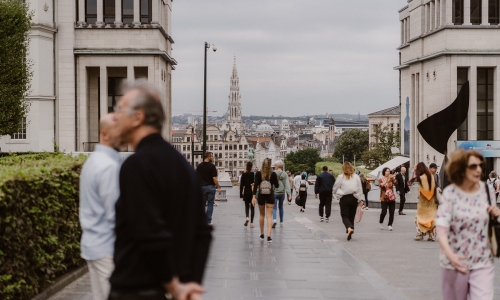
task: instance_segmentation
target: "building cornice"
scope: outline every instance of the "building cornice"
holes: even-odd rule
[[[422,62],[433,59],[443,56],[456,55],[500,55],[500,50],[490,50],[492,51],[484,50],[446,50],[434,53],[424,56],[410,60],[398,66],[394,67],[394,70],[404,69],[415,63]]]
[[[144,29],[148,29],[159,30],[162,35],[173,44],[175,43],[175,42],[171,36],[167,33],[161,25],[155,24],[152,25],[148,24],[134,25],[130,25],[126,24],[121,26],[116,26],[113,24],[107,24],[104,26],[98,26],[94,24],[87,25],[86,23],[84,24],[75,24],[74,28],[79,30],[84,29],[98,30],[117,29],[123,30],[124,29],[131,30]]]
[[[177,65],[177,61],[169,55],[166,51],[156,50],[149,50],[117,49],[74,49],[74,54],[78,56],[91,55],[120,55],[137,56],[135,55],[143,56],[150,55],[159,56],[162,58],[168,63],[172,65]]]
[[[46,24],[36,23],[37,24],[32,24],[31,29],[32,30],[38,30],[55,33],[58,31],[56,27],[50,26]]]
[[[400,13],[409,8],[409,5],[406,5],[406,6],[402,8],[399,10],[398,9],[398,13]]]

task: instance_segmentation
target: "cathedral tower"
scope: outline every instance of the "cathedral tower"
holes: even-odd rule
[[[231,85],[230,86],[230,91],[228,108],[227,117],[227,123],[231,129],[236,131],[239,135],[243,130],[242,121],[241,102],[241,98],[239,90],[239,78],[237,72],[236,61],[236,57],[234,54],[234,61],[232,75],[230,81]]]

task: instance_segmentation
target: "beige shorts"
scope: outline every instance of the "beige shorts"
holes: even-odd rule
[[[95,300],[107,300],[109,295],[110,289],[110,284],[109,279],[114,269],[113,256],[110,255],[98,260],[87,261],[90,277],[91,285],[91,289]]]

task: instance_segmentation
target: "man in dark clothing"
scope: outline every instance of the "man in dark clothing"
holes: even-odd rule
[[[315,184],[315,198],[318,198],[318,194],[320,199],[319,210],[320,220],[323,220],[323,216],[324,212],[326,218],[325,220],[328,224],[331,213],[332,195],[332,190],[335,182],[335,178],[328,172],[328,167],[323,165],[322,169],[322,173],[317,176]]]
[[[212,226],[212,219],[213,211],[215,196],[216,187],[220,195],[221,189],[219,183],[218,184],[217,170],[213,163],[213,156],[212,152],[206,152],[204,156],[204,161],[197,166],[196,172],[199,177],[201,181],[202,189],[203,200],[207,205],[206,215],[208,224]]]
[[[198,299],[204,288],[200,286],[208,254],[212,229],[206,222],[200,184],[195,172],[185,159],[169,144],[160,135],[165,116],[159,96],[155,89],[145,84],[139,84],[131,87],[122,97],[115,112],[115,118],[122,138],[137,151],[123,163],[119,177],[120,196],[116,204],[116,238],[114,258],[115,269],[110,279],[111,289],[109,299],[148,300],[165,299],[165,292],[169,293],[176,299]]]
[[[402,167],[399,173],[397,173],[395,179],[397,180],[396,189],[397,192],[400,197],[399,215],[407,215],[403,212],[405,201],[406,201],[405,194],[410,191],[410,189],[408,185],[408,177],[406,173],[406,168]]]

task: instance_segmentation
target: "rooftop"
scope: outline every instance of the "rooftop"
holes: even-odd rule
[[[400,115],[400,105],[396,106],[386,109],[372,113],[368,114],[368,116],[383,115],[387,116],[392,115]]]

